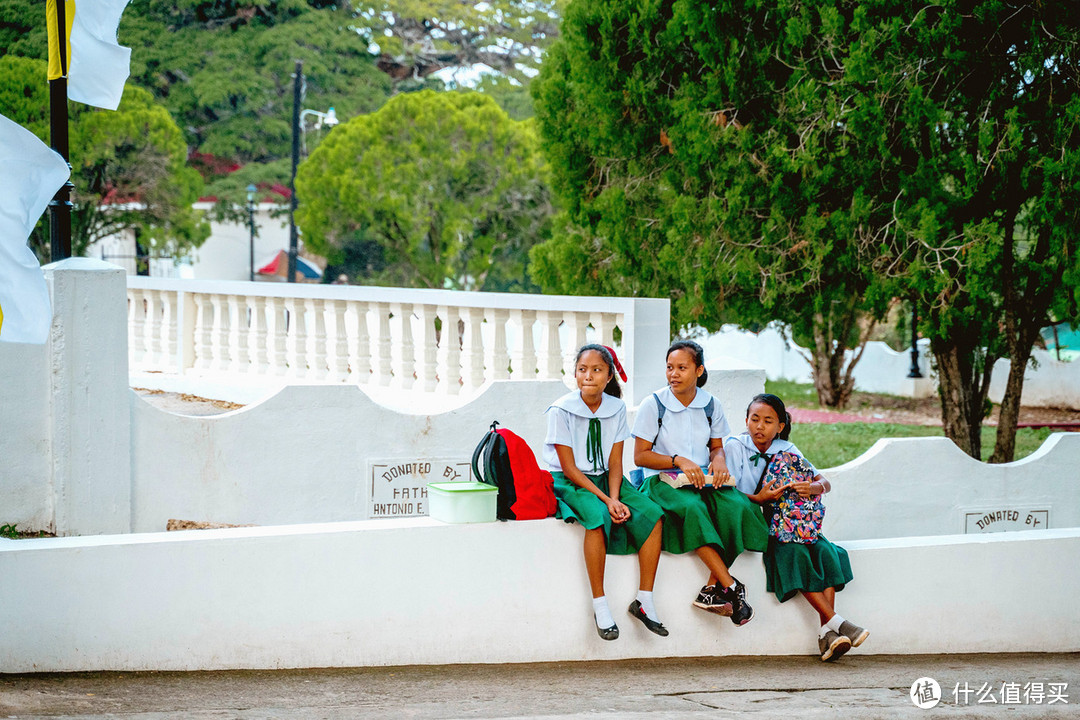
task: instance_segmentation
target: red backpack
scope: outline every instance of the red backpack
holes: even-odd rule
[[[499,422],[493,422],[489,431],[475,449],[472,459],[474,478],[498,488],[497,517],[502,520],[522,520],[546,518],[555,515],[556,507],[552,475],[548,472],[540,469],[532,451],[523,439],[507,429],[495,429]],[[482,457],[482,471],[479,463]]]

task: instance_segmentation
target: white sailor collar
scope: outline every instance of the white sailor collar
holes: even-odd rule
[[[712,398],[711,394],[700,388],[696,388],[696,395],[689,405],[685,406],[674,395],[669,386],[656,393],[667,410],[673,412],[680,412],[691,408],[698,409],[704,409]]]
[[[601,404],[595,413],[589,409],[581,397],[580,391],[573,391],[561,397],[551,404],[548,409],[558,408],[577,416],[590,419],[595,418],[603,419],[616,415],[624,405],[621,400],[605,393],[602,393]]]
[[[774,439],[765,453],[770,456],[780,452],[789,451],[795,445],[788,440],[782,440],[778,438]],[[738,441],[751,453],[759,453],[758,449],[756,445],[748,432],[744,432],[738,435],[732,437]]]

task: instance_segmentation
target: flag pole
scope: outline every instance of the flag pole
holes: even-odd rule
[[[69,148],[69,122],[67,98],[67,74],[68,70],[66,9],[64,0],[57,0],[56,5],[57,34],[62,77],[49,80],[50,104],[50,145],[63,159],[70,169]],[[49,205],[51,258],[53,262],[71,257],[71,191],[74,187],[69,178],[55,194]]]
[[[289,241],[289,247],[287,269],[288,274],[287,282],[294,283],[296,279],[298,247],[298,234],[294,216],[298,204],[297,200],[295,182],[300,152],[300,144],[299,140],[303,77],[302,60],[296,60],[293,91],[292,136],[292,158],[290,188]]]

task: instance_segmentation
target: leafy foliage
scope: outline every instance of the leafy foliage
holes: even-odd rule
[[[178,119],[193,149],[242,162],[263,162],[290,156],[294,62],[301,59],[306,83],[305,106],[323,111],[332,106],[341,118],[377,110],[390,94],[390,80],[375,68],[365,32],[355,26],[351,13],[333,3],[298,0],[228,0],[221,2],[154,0],[130,5],[122,18],[119,40],[140,50],[132,54],[132,81],[155,92]]]
[[[674,325],[699,325],[712,330],[729,321],[751,326],[779,318],[792,328],[797,340],[813,349],[815,373],[824,403],[841,406],[852,388],[851,370],[859,355],[843,366],[846,349],[866,342],[859,319],[883,315],[892,296],[888,286],[859,262],[856,235],[890,223],[890,208],[865,196],[861,188],[872,181],[873,168],[851,146],[843,121],[847,98],[836,84],[830,44],[810,29],[817,18],[791,17],[802,5],[780,2],[781,10],[755,2],[700,3],[680,0],[657,3],[571,3],[556,46],[533,86],[540,127],[569,216],[552,241],[534,250],[534,276],[548,290],[671,296]]]
[[[156,256],[174,256],[200,244],[209,235],[209,228],[191,207],[204,186],[197,172],[186,166],[186,148],[181,133],[167,111],[145,90],[128,85],[118,111],[102,111],[75,102],[70,105],[70,137],[74,209],[72,217],[72,254],[81,256],[91,242],[127,229],[135,229]],[[49,103],[45,61],[9,56],[0,57],[0,105],[8,115],[48,143]],[[42,259],[49,256],[48,234],[42,221],[31,236],[31,245]]]
[[[557,36],[561,0],[493,0],[481,3],[452,0],[448,3],[429,0],[373,0],[355,5],[359,20],[371,29],[373,42],[379,47],[378,66],[396,81],[416,81],[444,68],[483,64],[501,74],[524,82],[539,65],[543,49]]]
[[[545,237],[552,206],[545,180],[545,170],[531,122],[513,122],[490,98],[478,93],[425,91],[397,96],[377,112],[355,118],[335,128],[301,166],[296,180],[300,206],[296,216],[304,231],[306,246],[339,265],[350,255],[362,280],[396,285],[493,290],[528,289],[525,261],[528,248]]]

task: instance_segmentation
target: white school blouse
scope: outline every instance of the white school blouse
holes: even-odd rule
[[[708,444],[711,439],[724,437],[730,434],[731,430],[719,400],[715,400],[711,394],[699,388],[690,404],[685,407],[674,395],[668,386],[656,393],[666,410],[658,433],[658,410],[652,394],[643,400],[638,408],[632,435],[653,443],[652,450],[662,455],[670,456],[674,454],[687,458],[701,466],[708,465],[710,454]],[[704,410],[710,399],[714,399],[711,427],[707,421]],[[645,478],[658,474],[659,470],[648,468],[641,468]]]
[[[728,470],[735,480],[737,489],[748,495],[753,494],[765,468],[765,460],[761,458],[750,459],[759,452],[748,431],[738,435],[731,435],[725,439],[724,446]],[[820,474],[814,465],[807,460],[795,445],[789,441],[774,438],[765,454],[771,456],[779,452],[791,452],[802,457],[813,470],[815,475]]]
[[[626,419],[625,402],[606,393],[602,395],[600,406],[594,414],[581,398],[580,391],[572,391],[552,403],[545,412],[547,417],[547,432],[543,453],[543,460],[550,472],[562,472],[562,467],[554,445],[563,445],[572,448],[576,467],[584,473],[594,475],[606,472],[612,449],[615,443],[624,441],[631,436]],[[586,445],[590,420],[594,418],[600,419],[602,457],[598,459],[596,469],[588,458]]]

